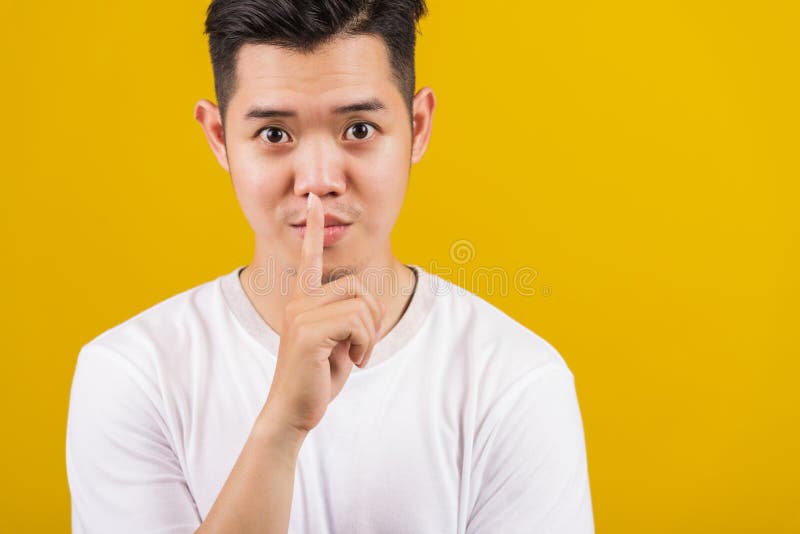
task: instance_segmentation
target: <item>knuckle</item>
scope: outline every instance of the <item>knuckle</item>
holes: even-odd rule
[[[364,284],[353,275],[353,285],[354,291],[358,294],[365,294],[366,292]]]
[[[376,342],[374,330],[372,326],[372,321],[370,317],[365,317],[362,322],[363,334],[365,337],[365,341],[370,348]]]
[[[356,299],[357,303],[358,312],[366,314],[371,314],[371,308],[368,301],[362,298],[358,298]]]
[[[362,285],[355,274],[350,274],[345,276],[340,279],[345,286],[345,291],[349,294],[359,294],[363,289]]]
[[[365,318],[368,322],[370,325],[376,318],[374,306],[370,302],[364,301],[362,308],[362,312]]]
[[[358,334],[361,339],[362,343],[368,346],[371,342],[371,336],[370,329],[368,326],[368,324],[363,317],[359,321],[359,327]]]
[[[377,305],[376,297],[373,294],[369,293],[365,293],[364,296],[364,300],[366,304],[367,304],[370,311],[374,311],[376,309]]]
[[[355,314],[348,315],[348,326],[352,332],[356,332],[363,328],[362,324],[362,320],[360,316]]]

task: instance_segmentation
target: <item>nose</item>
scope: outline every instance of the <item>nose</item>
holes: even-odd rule
[[[306,196],[310,191],[321,198],[330,193],[339,196],[345,192],[346,182],[343,157],[339,149],[334,142],[320,136],[318,137],[305,137],[295,152],[294,171],[295,169],[294,191],[297,196]]]

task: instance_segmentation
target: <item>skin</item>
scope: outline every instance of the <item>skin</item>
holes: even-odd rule
[[[330,401],[340,392],[354,365],[366,366],[376,342],[398,321],[409,301],[414,283],[413,273],[391,254],[390,234],[404,199],[410,167],[422,157],[429,139],[435,100],[430,88],[422,88],[414,97],[412,130],[403,98],[392,80],[387,50],[377,36],[339,38],[311,54],[300,54],[269,45],[249,45],[241,49],[237,65],[237,89],[229,105],[224,128],[217,106],[204,99],[194,109],[218,161],[230,173],[240,205],[256,236],[254,259],[241,274],[243,287],[263,318],[281,335],[276,367],[268,397],[226,482],[198,532],[285,533],[288,529],[296,461],[304,439],[322,418]],[[288,290],[255,291],[251,282],[260,267],[268,277],[294,272]],[[343,240],[324,246],[324,215],[332,213],[351,223]],[[247,112],[254,106],[296,110],[296,117],[246,119]],[[332,108],[370,99],[380,99],[385,109],[334,114]],[[302,239],[290,224],[306,219],[308,228]],[[271,145],[264,127],[280,127],[287,136],[276,134]],[[361,140],[351,126],[367,122]],[[386,277],[364,276],[368,273],[383,273],[395,278],[385,287]]]
[[[325,212],[353,222],[342,240],[324,249],[323,284],[340,275],[354,273],[388,310],[380,333],[384,335],[397,323],[407,304],[414,284],[414,274],[393,255],[390,236],[405,197],[411,165],[417,163],[426,151],[436,101],[432,89],[423,86],[413,98],[413,131],[402,95],[392,79],[388,51],[380,37],[362,35],[339,38],[307,55],[270,45],[244,45],[237,56],[237,86],[227,108],[224,129],[218,107],[208,100],[198,101],[194,112],[220,165],[230,173],[238,202],[255,235],[254,258],[241,274],[242,285],[261,316],[277,333],[283,332],[283,314],[290,295],[281,279],[289,280],[299,265],[301,239],[290,225],[303,219],[308,193],[319,195]],[[385,104],[385,109],[337,115],[330,112],[332,108],[375,97]],[[294,110],[298,116],[286,118],[246,119],[247,111],[254,106]],[[352,127],[361,122],[375,125],[365,139],[358,139]],[[270,131],[257,131],[270,125],[283,131],[278,143],[269,144]]]
[[[299,275],[295,278],[285,316],[286,332],[282,337],[275,374],[264,406],[255,421],[251,433],[221,491],[197,532],[221,534],[287,533],[290,516],[294,477],[299,451],[309,431],[321,420],[329,403],[340,391],[354,364],[365,366],[378,335],[378,329],[385,310],[358,282],[354,275],[345,275],[323,285],[322,278],[324,215],[319,198],[311,192],[308,204],[308,230],[303,239]]]

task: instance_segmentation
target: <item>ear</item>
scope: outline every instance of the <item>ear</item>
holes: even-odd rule
[[[196,103],[194,110],[194,118],[201,124],[212,151],[220,165],[228,172],[230,172],[227,155],[224,132],[221,116],[218,107],[213,103],[206,99],[202,99]]]
[[[412,164],[418,162],[422,157],[425,151],[429,141],[432,127],[433,114],[436,103],[435,96],[432,89],[428,87],[423,87],[418,91],[413,100],[413,126],[412,149]]]

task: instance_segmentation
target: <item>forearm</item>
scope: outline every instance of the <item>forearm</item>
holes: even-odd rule
[[[196,532],[200,534],[250,533],[269,534],[286,534],[288,530],[296,463],[300,448],[306,434],[296,430],[288,430],[269,417],[267,410],[262,410],[238,459],[204,522]]]

